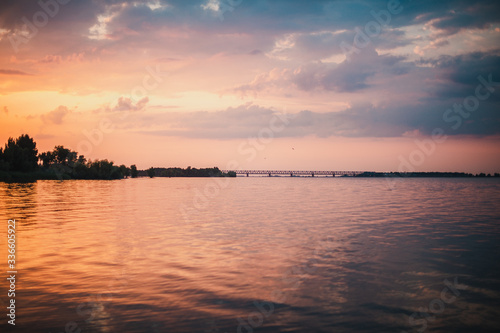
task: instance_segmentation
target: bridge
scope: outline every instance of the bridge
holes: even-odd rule
[[[221,170],[222,172],[227,173],[231,171],[236,173],[238,175],[245,175],[249,178],[249,175],[266,175],[270,177],[274,175],[287,175],[291,177],[298,176],[309,176],[313,177],[318,176],[333,176],[331,177],[340,176],[355,176],[364,173],[364,171],[297,171],[275,170]]]

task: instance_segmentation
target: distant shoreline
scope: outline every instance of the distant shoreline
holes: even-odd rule
[[[179,168],[152,168],[148,170],[137,170],[137,175],[132,177],[126,176],[118,178],[109,178],[87,177],[83,178],[75,177],[68,173],[58,172],[55,170],[45,170],[43,169],[31,172],[9,171],[0,171],[0,182],[12,183],[21,182],[35,182],[38,180],[57,180],[61,181],[68,180],[117,180],[129,178],[147,177],[152,178],[156,177],[169,178],[200,178],[223,177],[236,177],[236,174],[228,173],[223,173],[217,168],[209,168],[203,169],[189,168],[185,169]],[[154,173],[151,175],[152,169]]]
[[[407,173],[391,172],[365,172],[355,175],[337,176],[336,178],[500,178],[500,173],[490,174],[483,173],[477,174],[457,172],[411,172]],[[161,168],[154,168],[155,173],[152,177],[147,174],[148,170],[138,170],[138,178],[191,178],[236,177],[236,174],[231,174],[219,172],[212,173],[208,171],[218,170],[217,168],[209,169],[203,169]],[[62,175],[54,172],[49,172],[40,170],[33,172],[8,172],[0,171],[0,182],[9,183],[16,183],[35,182],[38,180],[57,180],[61,181],[66,180],[115,180],[117,179],[79,178],[72,178],[65,174]],[[292,178],[335,178],[330,176],[320,175],[314,176],[299,175],[291,177],[286,175],[271,175],[271,177]],[[200,174],[191,174],[189,175],[180,173],[176,174],[173,171],[186,172],[186,170],[196,170]],[[255,175],[252,177],[258,177],[265,178],[270,176],[262,175]],[[248,178],[240,174],[239,178]]]
[[[234,172],[241,177],[257,176],[264,177],[315,177],[344,178],[342,177],[354,178],[358,177],[363,178],[399,178],[403,177],[412,178],[476,178],[491,178],[500,177],[500,173],[490,174],[481,173],[476,174],[461,172],[384,172],[362,171],[307,171],[297,170],[293,171],[277,170],[243,170],[229,171],[223,170],[223,172]]]
[[[419,178],[496,178],[500,177],[499,173],[492,174],[488,174],[482,173],[477,174],[458,172],[404,172],[406,173],[394,172],[387,173],[381,172],[366,172],[359,175],[353,177],[370,177],[389,178],[396,177]]]
[[[111,180],[142,176],[155,177],[237,177],[234,171],[223,172],[216,167],[200,169],[188,167],[186,169],[180,168],[151,168],[139,171],[134,163],[131,167],[114,165],[114,161],[102,160],[89,160],[75,151],[56,145],[53,150],[39,153],[36,143],[28,134],[23,134],[15,139],[10,136],[4,147],[0,147],[0,182],[33,182],[39,180]]]
[[[248,177],[252,175],[291,177],[317,177],[388,178],[480,178],[495,178],[500,177],[500,173],[490,174],[481,173],[477,174],[458,172],[384,172],[362,171],[312,171],[288,170],[222,170],[217,167],[196,169],[190,166],[186,168],[174,167],[151,167],[146,170],[138,170],[135,164],[128,167],[124,165],[115,165],[113,161],[103,160],[87,160],[84,155],[80,155],[75,151],[56,145],[53,150],[39,153],[34,140],[27,134],[23,134],[17,138],[9,138],[4,147],[0,147],[0,182],[33,182],[39,180],[110,180],[127,178],[148,177],[188,178],[229,177],[234,178],[240,175]]]

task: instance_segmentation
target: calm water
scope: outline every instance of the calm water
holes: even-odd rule
[[[231,179],[166,179],[133,179],[117,181],[42,181],[32,184],[0,184],[0,269],[1,333],[11,329],[6,320],[7,220],[14,218],[17,222],[17,253],[16,332],[227,332],[485,332],[500,331],[500,181],[496,179],[407,179],[399,181],[391,191],[386,179],[278,178],[250,178]]]

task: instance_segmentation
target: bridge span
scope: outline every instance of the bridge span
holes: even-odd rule
[[[313,177],[318,176],[333,176],[331,177],[340,176],[355,176],[364,173],[364,171],[297,171],[275,170],[220,170],[225,173],[232,171],[239,175],[245,175],[248,177],[251,175],[267,175],[270,177],[274,175],[289,175],[290,177],[299,176],[309,176]]]

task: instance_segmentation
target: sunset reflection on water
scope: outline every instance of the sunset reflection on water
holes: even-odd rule
[[[0,217],[3,224],[14,217],[17,222],[17,246],[18,280],[16,332],[64,332],[68,325],[83,332],[232,332],[253,330],[259,332],[359,332],[415,330],[423,326],[410,324],[410,315],[440,296],[444,280],[457,278],[466,288],[458,298],[427,324],[430,332],[498,331],[500,283],[498,275],[500,181],[493,179],[403,179],[391,191],[385,179],[279,178],[234,178],[200,209],[193,202],[196,193],[213,179],[168,179],[130,179],[119,181],[40,181],[29,184],[0,184]],[[6,254],[6,229],[0,229],[0,249]],[[3,308],[8,300],[3,291],[0,298]],[[180,209],[183,205],[189,209],[189,220]],[[0,289],[7,290],[6,279],[2,278]],[[3,331],[9,328],[5,320],[0,323]]]

